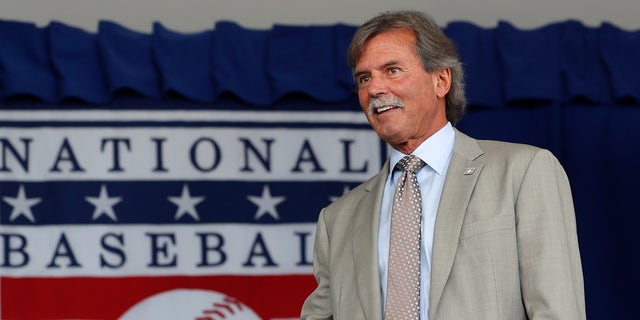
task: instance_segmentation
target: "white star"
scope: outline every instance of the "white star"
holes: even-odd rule
[[[15,198],[7,197],[3,197],[4,201],[13,207],[9,220],[12,221],[16,219],[21,215],[28,219],[33,223],[35,223],[35,219],[31,211],[31,207],[41,202],[41,198],[27,198],[23,185],[20,185],[17,196]]]
[[[274,218],[274,219],[279,220],[279,216],[275,207],[287,199],[284,197],[273,197],[270,192],[269,188],[266,184],[263,189],[262,195],[260,197],[254,196],[247,196],[247,199],[259,207],[255,215],[254,219],[257,220],[264,215],[268,214]]]
[[[109,197],[105,184],[101,186],[100,192],[98,197],[85,197],[86,201],[87,201],[96,207],[95,208],[92,218],[92,220],[97,220],[102,214],[106,215],[114,221],[118,221],[116,215],[113,209],[113,206],[122,201],[122,197]]]
[[[196,205],[205,200],[205,197],[192,197],[189,190],[187,184],[183,184],[182,193],[180,197],[168,197],[168,200],[178,206],[175,216],[175,220],[180,219],[183,215],[187,214],[191,216],[194,220],[198,221],[199,217],[197,212],[195,208]]]
[[[333,202],[338,199],[342,196],[346,195],[350,190],[349,186],[345,185],[343,188],[343,192],[342,195],[338,196],[330,196],[329,198],[330,202]]]

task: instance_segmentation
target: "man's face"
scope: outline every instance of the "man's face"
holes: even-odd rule
[[[371,125],[381,138],[396,149],[406,154],[413,152],[418,145],[446,124],[445,97],[450,85],[450,69],[428,73],[424,70],[414,49],[415,35],[410,30],[394,30],[376,35],[366,43],[355,67],[354,72],[360,104]]]

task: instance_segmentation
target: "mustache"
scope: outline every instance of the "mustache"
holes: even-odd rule
[[[401,108],[404,107],[404,103],[399,98],[392,96],[379,96],[371,99],[369,104],[368,109],[369,114],[375,114],[377,109],[385,107],[397,107]]]

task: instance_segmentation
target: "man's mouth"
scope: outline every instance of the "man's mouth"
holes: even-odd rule
[[[375,113],[379,114],[394,108],[398,108],[401,106],[391,105],[386,105],[384,106],[378,107],[373,109]]]
[[[400,108],[404,107],[403,102],[399,99],[395,97],[391,96],[382,96],[371,99],[369,105],[369,114],[380,114],[386,111],[396,108]]]

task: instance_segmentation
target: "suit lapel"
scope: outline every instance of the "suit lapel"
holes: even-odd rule
[[[456,140],[450,164],[447,172],[436,219],[433,244],[431,277],[430,288],[430,309],[429,313],[430,319],[434,319],[441,296],[452,267],[457,248],[461,228],[471,195],[484,164],[478,157],[483,153],[476,141],[456,130]]]
[[[380,211],[380,204],[389,168],[388,159],[377,177],[371,180],[369,185],[365,187],[365,194],[355,209],[356,220],[354,225],[352,246],[356,275],[356,285],[362,307],[365,313],[365,319],[377,320],[381,319],[381,300],[379,276],[377,248],[377,234]]]

